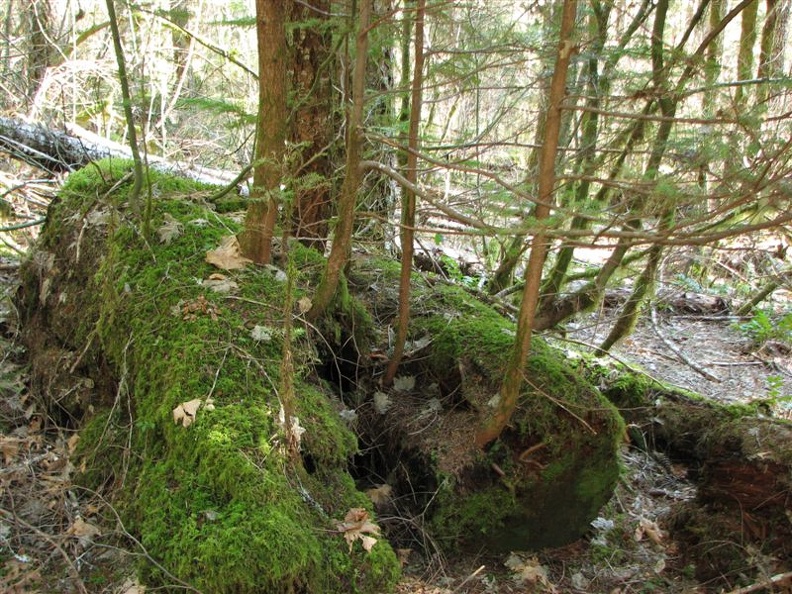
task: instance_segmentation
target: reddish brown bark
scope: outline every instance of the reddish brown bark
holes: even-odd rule
[[[415,193],[410,187],[404,187],[402,210],[401,241],[402,253],[399,298],[399,319],[394,351],[383,379],[383,384],[388,385],[393,381],[404,353],[410,316],[410,284],[413,260],[416,199]],[[417,169],[419,142],[419,129],[421,117],[424,56],[423,46],[424,36],[425,0],[417,0],[415,28],[415,50],[414,71],[412,85],[408,145],[411,150],[408,151],[405,176],[413,185],[417,185]]]
[[[277,0],[256,0],[256,19],[258,46],[259,100],[256,147],[254,158],[254,179],[243,232],[239,238],[244,256],[260,264],[268,263],[271,259],[272,241],[277,220],[279,187],[282,182],[287,120],[286,99],[287,95],[285,13],[287,3]]]
[[[525,274],[525,286],[517,324],[516,338],[500,392],[500,399],[494,411],[475,435],[476,446],[482,447],[497,438],[509,422],[516,408],[523,383],[523,373],[531,345],[531,337],[541,284],[542,271],[549,245],[549,239],[543,231],[533,237],[529,259]],[[538,222],[548,219],[550,215],[556,177],[555,173],[556,155],[559,139],[567,73],[571,57],[575,50],[572,35],[574,29],[577,5],[577,0],[564,0],[561,22],[560,41],[548,97],[548,108],[543,149],[541,153],[538,184],[538,201],[533,215]]]

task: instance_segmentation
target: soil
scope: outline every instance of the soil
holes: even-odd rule
[[[74,469],[69,459],[77,435],[48,417],[35,393],[29,391],[25,374],[26,354],[15,341],[17,331],[11,297],[16,287],[17,258],[0,258],[0,354],[0,427],[5,428],[0,437],[0,592],[83,592],[136,594],[145,590],[135,580],[134,563],[148,552],[126,531],[117,514],[98,494],[80,491],[69,481]],[[772,576],[780,571],[772,559],[746,549],[744,574],[720,576],[715,583],[699,583],[694,576],[692,559],[686,559],[664,527],[676,505],[694,499],[696,489],[685,479],[686,471],[657,454],[624,447],[623,460],[626,472],[610,503],[603,509],[586,538],[560,549],[493,557],[484,553],[457,558],[443,558],[419,527],[411,532],[414,542],[403,542],[404,577],[397,589],[398,594],[514,593],[519,592],[584,592],[622,594],[637,592],[703,592],[730,591],[746,583],[746,575]],[[740,325],[747,321],[723,315],[690,315],[668,310],[646,316],[632,336],[611,353],[620,360],[640,366],[649,374],[723,403],[743,402],[792,394],[792,354],[783,342],[756,343]],[[613,311],[607,309],[568,325],[566,335],[550,338],[563,348],[585,349],[601,340],[609,329]],[[768,412],[790,418],[790,402],[768,404]],[[396,515],[379,519],[385,528],[396,530],[406,521]]]

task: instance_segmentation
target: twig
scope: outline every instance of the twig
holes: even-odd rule
[[[657,321],[657,310],[653,305],[651,308],[651,324],[653,329],[665,346],[675,354],[677,358],[698,373],[707,379],[721,384],[721,380],[712,374],[697,365],[685,355],[663,335],[659,328]]]
[[[80,577],[79,572],[66,551],[49,535],[32,525],[4,509],[0,509],[0,515],[4,516],[10,521],[20,526],[25,529],[35,533],[39,537],[46,541],[58,551],[65,561],[75,582],[77,590],[82,594],[89,594]]]
[[[788,573],[778,574],[766,580],[741,588],[729,592],[726,594],[749,594],[761,590],[789,584],[792,583],[792,572],[786,572]]]
[[[463,586],[472,579],[477,576],[480,572],[484,570],[486,566],[482,565],[472,573],[461,582],[452,592],[454,593],[459,592],[462,587]]]

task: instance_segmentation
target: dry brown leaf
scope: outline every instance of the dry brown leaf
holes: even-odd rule
[[[375,506],[380,506],[388,504],[391,500],[392,494],[392,487],[387,484],[383,484],[377,487],[369,489],[364,493],[371,499]]]
[[[65,534],[76,537],[81,545],[84,547],[90,545],[95,537],[101,535],[100,529],[95,525],[85,521],[81,517],[77,517],[73,524],[69,528]]]
[[[201,399],[193,399],[193,400],[181,403],[177,407],[173,409],[173,418],[175,423],[182,423],[183,427],[189,427],[195,420],[196,414],[202,403]]]
[[[67,447],[69,454],[73,454],[80,440],[80,434],[75,433],[68,439],[67,443]]]
[[[223,270],[234,270],[243,268],[252,261],[246,258],[241,255],[241,249],[237,237],[232,235],[224,238],[219,247],[206,253],[206,262],[215,266]]]
[[[302,314],[306,313],[310,310],[312,306],[312,300],[308,297],[302,297],[297,301],[298,311]]]
[[[362,508],[353,508],[348,511],[343,522],[336,523],[338,529],[343,535],[349,546],[349,550],[351,551],[353,544],[356,540],[360,540],[364,549],[369,553],[378,540],[367,534],[374,534],[378,536],[380,532],[380,528],[370,520],[368,512]]]
[[[20,440],[4,436],[0,436],[0,451],[3,455],[5,465],[10,464],[16,457],[18,453]]]
[[[169,245],[173,239],[177,238],[182,234],[183,228],[181,223],[168,213],[165,213],[164,218],[164,223],[157,230],[160,242],[166,245]]]
[[[641,517],[638,526],[636,527],[634,536],[636,541],[641,541],[644,536],[648,537],[652,542],[658,545],[662,545],[665,537],[665,534],[656,522]]]
[[[520,584],[531,584],[540,586],[543,592],[550,594],[558,592],[557,588],[549,581],[547,568],[540,563],[536,557],[525,559],[514,553],[512,553],[503,564],[514,573],[513,579]]]
[[[224,277],[221,279],[213,279],[212,276],[223,276],[221,275],[212,275],[210,278],[203,280],[201,284],[205,287],[216,293],[225,294],[231,294],[236,293],[239,289],[238,284],[234,281]]]
[[[128,578],[120,587],[118,590],[119,594],[142,594],[146,591],[145,586],[138,583],[137,579]]]

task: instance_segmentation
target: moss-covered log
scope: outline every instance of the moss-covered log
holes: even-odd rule
[[[202,201],[210,194],[188,182],[149,172],[156,203],[151,237],[142,237],[124,203],[126,163],[92,165],[71,176],[51,209],[37,250],[25,265],[19,300],[37,388],[48,397],[51,413],[80,430],[79,479],[87,487],[109,491],[126,527],[159,565],[143,562],[141,572],[149,586],[188,584],[204,592],[302,592],[387,592],[398,575],[398,562],[388,543],[381,539],[367,553],[356,540],[350,549],[339,524],[350,509],[371,505],[346,472],[349,458],[357,451],[357,440],[339,417],[336,398],[302,376],[294,378],[295,413],[304,432],[300,445],[301,460],[292,457],[296,432],[279,420],[284,282],[268,269],[250,267],[216,276],[204,256],[239,228]],[[302,287],[317,279],[323,264],[320,255],[296,245],[290,252]],[[296,335],[292,350],[297,368],[310,369],[313,348],[305,333]],[[182,419],[176,423],[174,413],[182,405]]]
[[[698,560],[699,577],[703,580],[724,576],[743,569],[747,546],[772,557],[788,568],[792,565],[792,428],[790,421],[771,417],[760,405],[724,406],[683,391],[665,386],[647,376],[620,370],[613,381],[604,378],[606,395],[619,407],[629,424],[629,431],[636,445],[667,454],[673,460],[683,462],[690,467],[690,477],[698,487],[696,500],[677,510],[673,524],[677,536],[690,546],[689,557]]]
[[[462,548],[500,552],[563,545],[580,537],[611,494],[619,473],[617,451],[623,436],[623,425],[614,407],[558,351],[536,338],[525,374],[527,387],[510,425],[485,452],[474,446],[474,433],[497,402],[498,390],[515,334],[515,324],[461,288],[415,275],[413,279],[414,300],[410,342],[397,380],[387,393],[374,391],[373,398],[359,403],[361,426],[372,446],[370,463],[378,475],[393,488],[394,502],[425,520],[431,534],[444,549]],[[349,284],[378,316],[383,328],[394,321],[398,269],[385,261],[357,261]]]

